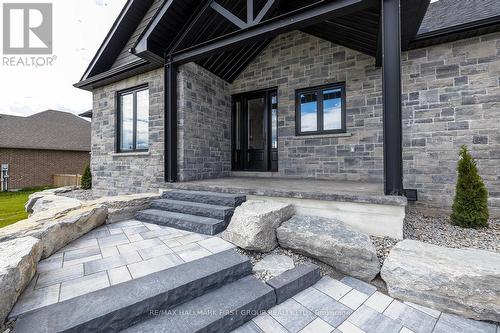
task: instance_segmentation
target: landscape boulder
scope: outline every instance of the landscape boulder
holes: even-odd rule
[[[368,281],[373,280],[380,270],[380,265],[376,254],[376,250],[368,235],[357,230],[347,225],[336,219],[329,219],[320,217],[304,216],[295,216],[280,226],[277,230],[278,241],[281,246],[317,259],[327,264],[332,266],[340,272]]]
[[[66,187],[62,187],[53,189],[49,189],[37,192],[34,193],[30,195],[26,204],[25,205],[25,211],[29,213],[33,213],[33,208],[38,200],[46,196],[54,196],[58,194],[65,193],[66,193],[75,189],[77,188],[74,186],[68,186]]]
[[[45,258],[49,256],[72,241],[84,235],[88,232],[101,225],[105,222],[107,215],[107,207],[103,205],[94,204],[92,205],[86,205],[74,210],[46,218],[40,218],[43,213],[36,214],[25,220],[23,220],[9,226],[0,229],[0,241],[6,241],[29,236],[36,238],[40,240],[43,251],[42,257]]]
[[[0,328],[20,295],[28,285],[36,272],[37,264],[41,257],[42,253],[42,247],[39,239],[32,237],[25,237],[2,242],[0,244]]]
[[[108,208],[108,214],[107,223],[113,223],[129,219],[133,219],[135,215],[138,211],[144,210],[149,208],[152,201],[160,198],[160,194],[156,193],[146,193],[142,194],[135,194],[116,196],[103,197],[86,203],[91,204],[101,204]]]
[[[453,313],[473,319],[500,322],[500,254],[476,249],[456,249],[443,247],[412,240],[404,240],[394,247],[385,261],[380,275],[386,283],[390,296],[443,311]]]
[[[250,200],[236,208],[230,223],[223,235],[224,239],[244,249],[263,252],[269,252],[278,246],[276,235],[276,229],[285,221],[291,218],[294,213],[293,205],[273,201],[261,200]]]

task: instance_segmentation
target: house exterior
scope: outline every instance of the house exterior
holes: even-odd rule
[[[8,166],[8,189],[12,190],[30,187],[53,185],[53,174],[82,174],[85,168],[90,162],[90,138],[91,134],[90,123],[70,113],[50,110],[25,117],[6,115],[0,115],[0,164]]]
[[[417,191],[419,204],[435,207],[451,207],[454,193],[459,146],[466,144],[477,160],[480,172],[489,190],[491,207],[500,207],[500,3],[492,0],[442,0],[435,2],[415,0],[265,1],[191,1],[129,0],[81,80],[76,86],[93,92],[92,133],[92,168],[94,189],[110,193],[144,192],[163,187],[166,183],[225,177],[236,171],[266,172],[276,177],[379,183],[384,185],[386,195],[403,195]]]

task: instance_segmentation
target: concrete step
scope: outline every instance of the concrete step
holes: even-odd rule
[[[198,216],[214,218],[214,219],[223,220],[228,224],[232,215],[233,215],[234,209],[233,207],[216,205],[207,204],[195,202],[181,201],[177,200],[163,199],[158,200],[154,200],[152,203],[151,208],[156,209],[169,211]]]
[[[252,268],[250,261],[233,250],[229,250],[136,279],[119,284],[26,313],[18,317],[14,329],[15,333],[90,332],[118,332],[150,318],[151,313],[160,309],[167,310],[188,302],[209,292],[251,274]]]
[[[151,332],[176,333],[181,332],[185,333],[196,332],[215,332],[219,333],[230,332],[255,317],[260,313],[273,307],[276,303],[276,298],[273,288],[251,276],[238,280],[174,308],[167,312],[163,311],[151,314],[151,319],[142,322],[124,331],[128,333],[146,333]]]
[[[227,227],[227,223],[223,220],[215,219],[212,218],[174,212],[157,209],[147,209],[136,213],[135,218],[140,221],[147,222],[193,232],[210,235],[214,235],[220,233]]]
[[[203,203],[213,205],[219,205],[223,206],[236,207],[240,205],[246,201],[246,196],[238,194],[232,194],[213,192],[198,191],[176,190],[171,191],[167,191],[162,194],[162,198],[181,201],[185,201]]]

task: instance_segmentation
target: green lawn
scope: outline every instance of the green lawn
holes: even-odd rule
[[[30,194],[47,188],[31,188],[29,189],[25,189],[15,192],[0,192],[0,228],[4,227],[19,221],[27,218],[28,214],[24,210],[24,206],[26,203]]]

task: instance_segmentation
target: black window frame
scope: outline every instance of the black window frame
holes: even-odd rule
[[[337,83],[334,83],[300,89],[295,90],[295,112],[296,136],[320,135],[327,134],[333,134],[346,133],[346,93],[345,82],[341,82]],[[323,91],[333,89],[340,89],[341,91],[341,128],[332,130],[324,130],[324,114],[323,95]],[[317,131],[309,131],[305,132],[301,130],[301,106],[300,95],[306,93],[313,93],[317,94]]]
[[[116,153],[126,153],[145,152],[149,152],[149,126],[148,129],[148,149],[137,149],[137,93],[143,91],[148,90],[148,101],[149,99],[149,84],[137,86],[116,92],[116,102],[117,118],[116,125],[117,132],[116,143]],[[122,121],[121,117],[122,113],[121,106],[121,98],[126,95],[131,95],[129,94],[133,94],[133,148],[125,150],[121,148],[121,137]],[[150,115],[148,109],[148,125],[149,123]]]

